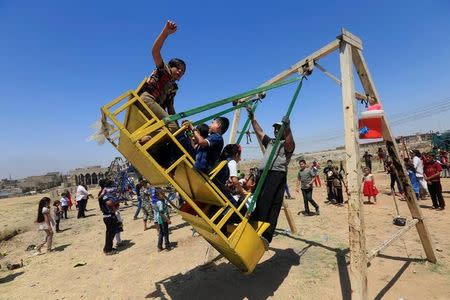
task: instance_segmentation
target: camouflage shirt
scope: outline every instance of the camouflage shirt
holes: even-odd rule
[[[170,69],[168,65],[164,64],[165,65],[161,68],[154,69],[152,73],[147,81],[144,85],[142,91],[148,92],[163,109],[167,111],[167,107],[170,105],[173,105],[174,98],[178,89],[178,87],[175,81],[172,76]]]

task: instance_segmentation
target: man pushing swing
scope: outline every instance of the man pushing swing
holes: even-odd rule
[[[277,149],[270,168],[267,175],[266,182],[270,182],[270,184],[264,184],[262,188],[261,193],[256,204],[256,208],[252,214],[251,219],[270,223],[269,228],[263,233],[262,238],[267,251],[269,244],[272,240],[283,201],[285,188],[287,181],[287,172],[289,163],[295,148],[295,144],[291,130],[289,117],[285,116],[282,121],[285,127],[284,133],[281,139]],[[260,126],[255,117],[251,107],[247,107],[247,109],[253,128],[258,139],[265,149],[264,156],[258,169],[263,170],[269,159],[270,154],[274,145],[275,139],[271,138],[265,134],[263,130]],[[276,137],[283,124],[278,122],[273,124],[274,132],[274,136]]]

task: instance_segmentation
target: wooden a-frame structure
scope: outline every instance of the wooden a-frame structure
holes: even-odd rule
[[[266,82],[262,85],[271,84],[283,80],[296,73],[303,75],[308,74],[316,67],[326,75],[339,84],[342,90],[346,161],[346,169],[348,173],[348,190],[350,194],[348,204],[349,239],[350,257],[350,273],[353,299],[367,299],[367,266],[369,261],[375,257],[384,249],[404,234],[415,225],[428,261],[435,263],[436,257],[430,235],[406,172],[399,155],[399,150],[385,114],[382,118],[382,133],[388,153],[392,157],[395,170],[404,188],[406,201],[412,218],[406,225],[387,240],[371,251],[366,251],[366,242],[363,203],[361,195],[361,187],[362,175],[359,154],[359,136],[357,107],[356,100],[366,100],[370,97],[381,104],[381,100],[375,86],[362,52],[363,48],[361,39],[344,29],[336,39]],[[318,60],[335,51],[339,49],[341,80],[330,73],[318,64]],[[235,110],[229,143],[234,143],[240,118],[240,110]],[[364,90],[364,94],[355,91],[353,66],[355,68]],[[286,205],[284,209],[292,232],[296,231]]]

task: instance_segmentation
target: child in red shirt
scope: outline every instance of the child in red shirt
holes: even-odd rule
[[[442,191],[442,187],[440,181],[440,175],[442,168],[440,164],[434,159],[434,155],[431,153],[427,153],[424,158],[424,179],[426,180],[431,198],[433,203],[433,207],[436,209],[441,210],[445,209],[445,202],[443,198]]]

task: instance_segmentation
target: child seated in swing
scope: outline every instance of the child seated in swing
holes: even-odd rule
[[[204,148],[200,147],[198,143],[193,139],[192,140],[193,148],[195,152],[195,162],[194,166],[197,170],[201,170],[206,168],[207,164],[207,148]],[[209,126],[206,124],[201,124],[196,127],[196,128],[203,139],[207,139],[209,134]]]
[[[192,130],[194,142],[198,145],[198,151],[203,151],[202,155],[198,157],[196,155],[196,159],[194,167],[198,170],[203,172],[207,174],[215,167],[218,161],[224,144],[222,135],[226,132],[229,126],[229,120],[225,117],[216,117],[213,121],[208,130],[208,135],[205,139],[198,128],[192,129],[192,127],[188,128],[188,129]]]

